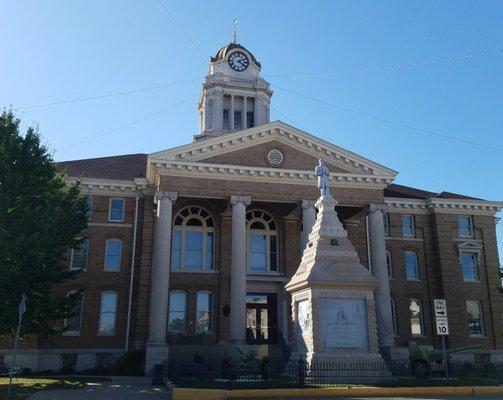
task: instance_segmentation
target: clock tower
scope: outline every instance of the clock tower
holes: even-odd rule
[[[251,52],[237,42],[235,36],[233,42],[221,48],[214,57],[210,57],[209,70],[201,89],[198,104],[198,108],[200,116],[200,133],[194,137],[196,142],[224,134],[270,123],[270,99],[273,93],[270,89],[267,81],[260,77],[261,65]]]

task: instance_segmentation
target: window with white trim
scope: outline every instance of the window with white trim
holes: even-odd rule
[[[459,216],[458,219],[458,235],[461,237],[473,237],[473,235],[472,220],[470,216]]]
[[[241,110],[235,110],[234,113],[234,130],[241,130],[242,128],[242,114]]]
[[[109,221],[112,222],[122,222],[124,221],[125,199],[121,198],[112,198],[110,199],[109,208]]]
[[[393,279],[394,277],[393,267],[392,262],[392,255],[390,250],[386,250],[386,256],[387,270],[389,279]]]
[[[213,293],[209,291],[198,291],[196,297],[196,333],[207,333],[213,331]]]
[[[99,322],[98,335],[115,335],[116,333],[117,306],[118,302],[118,293],[114,291],[104,291],[101,295],[101,300]]]
[[[418,280],[420,279],[418,263],[418,256],[416,252],[412,251],[405,251],[404,258],[405,258],[406,274],[407,280]]]
[[[479,270],[479,256],[477,252],[460,252],[460,259],[463,273],[463,277],[464,281],[469,281],[467,282],[473,281],[477,282],[480,281]]]
[[[230,109],[223,109],[223,130],[227,130],[226,131],[230,130],[229,110]]]
[[[403,237],[415,237],[415,231],[414,216],[412,215],[402,215],[402,227]]]
[[[411,332],[412,336],[424,336],[424,330],[423,309],[421,300],[416,298],[410,298],[410,318]]]
[[[172,245],[171,268],[174,270],[212,270],[214,267],[214,221],[209,212],[202,208],[194,206],[189,206],[181,210],[176,216],[174,220],[172,239]]]
[[[78,292],[74,290],[67,292],[67,297],[69,297],[76,294],[76,302],[75,306],[72,311],[74,315],[68,318],[64,319],[64,323],[65,331],[62,335],[71,336],[77,336],[81,334],[81,326],[83,303],[83,294],[81,293],[75,294]]]
[[[466,303],[467,308],[468,324],[468,329],[470,337],[477,337],[484,336],[485,332],[483,320],[482,306],[482,302],[478,300],[467,300]]]
[[[393,333],[395,336],[398,336],[398,325],[397,320],[396,305],[395,298],[391,297],[390,299],[391,305],[392,325]]]
[[[248,111],[246,116],[247,120],[247,128],[255,127],[254,126],[254,112],[252,111]]]
[[[77,246],[72,249],[71,255],[70,266],[70,270],[83,270],[87,269],[88,254],[89,244],[89,238],[84,238],[82,242]]]
[[[104,271],[120,271],[121,269],[122,239],[112,238],[111,239],[107,239],[105,247],[105,258]]]
[[[390,226],[389,217],[389,213],[383,213],[383,220],[384,230],[385,236],[390,236]]]
[[[278,272],[278,240],[276,223],[271,215],[261,210],[252,210],[247,212],[246,216],[247,222],[247,267],[249,272],[261,273],[274,272]]]
[[[180,290],[173,290],[170,292],[169,299],[168,326],[167,329],[169,333],[174,334],[182,334],[186,333],[187,323],[186,317],[187,297],[187,292]]]

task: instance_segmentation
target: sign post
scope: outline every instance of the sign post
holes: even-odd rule
[[[446,380],[449,379],[449,373],[447,361],[447,353],[446,348],[445,337],[449,335],[449,328],[448,323],[446,302],[445,299],[435,299],[434,301],[435,313],[436,321],[437,335],[441,336],[442,340],[442,346],[443,358],[445,377]]]
[[[7,395],[6,399],[9,400],[11,390],[12,382],[13,375],[15,366],[16,356],[18,345],[20,339],[20,335],[23,316],[26,310],[26,297],[23,293],[21,301],[18,308],[18,326],[16,331],[14,347],[12,355],[12,361],[9,373],[9,381]]]

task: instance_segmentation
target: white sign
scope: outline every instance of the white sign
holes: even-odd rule
[[[334,299],[322,298],[320,303],[322,334],[325,349],[342,348],[347,348],[368,349],[368,337],[366,307],[364,299]]]
[[[435,299],[434,302],[435,312],[435,316],[438,317],[447,317],[447,310],[446,303],[445,299]]]
[[[437,335],[445,336],[450,334],[449,333],[448,321],[447,317],[438,317],[437,315],[436,319]]]

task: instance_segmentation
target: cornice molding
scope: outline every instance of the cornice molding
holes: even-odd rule
[[[417,199],[397,198],[385,197],[385,203],[390,206],[390,212],[403,213],[415,213],[419,214],[438,213],[442,213],[480,215],[489,215],[493,216],[503,208],[503,202],[499,202],[470,199],[449,199],[439,198]]]
[[[92,178],[67,176],[65,179],[68,185],[80,182],[82,193],[87,194],[105,195],[116,196],[133,197],[137,195],[143,195],[148,193],[149,183],[146,178],[136,178],[133,180],[122,180],[110,179]]]
[[[155,177],[151,176],[156,182],[159,176],[181,176],[208,179],[215,179],[234,180],[251,182],[278,183],[302,185],[307,185],[311,186],[316,184],[317,178],[313,171],[281,169],[247,166],[242,166],[219,164],[211,164],[192,162],[156,159],[152,158],[150,160],[150,165],[155,172]],[[392,177],[381,175],[382,176],[347,173],[341,173],[335,172],[330,174],[331,187],[347,187],[360,188],[383,189],[392,182]]]

